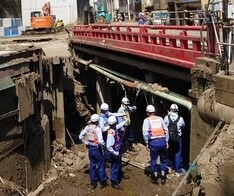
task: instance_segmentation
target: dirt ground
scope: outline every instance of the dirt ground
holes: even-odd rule
[[[108,182],[109,186],[104,189],[100,189],[98,186],[95,190],[92,190],[90,186],[89,173],[89,162],[87,158],[87,149],[81,144],[71,148],[71,150],[67,150],[61,147],[55,147],[55,150],[53,154],[53,158],[51,174],[57,176],[57,179],[45,185],[42,191],[37,194],[43,196],[50,196],[54,195],[63,196],[94,195],[124,195],[122,196],[129,195],[137,196],[140,195],[149,196],[156,195],[160,195],[164,196],[171,195],[183,177],[177,177],[172,173],[167,175],[167,181],[166,185],[156,185],[151,183],[148,170],[144,170],[142,169],[123,162],[123,172],[131,178],[127,179],[123,179],[120,183],[123,189],[119,191],[114,189],[110,186],[110,169],[108,166],[106,169],[106,173],[108,177]],[[137,146],[135,145],[137,152],[132,153],[128,152],[124,153],[124,157],[127,157],[132,160],[136,160],[136,158],[143,157],[144,163],[146,165],[148,161],[148,154],[145,153],[145,147],[139,143]],[[184,185],[179,192],[179,195],[190,195],[193,189],[193,185]],[[76,160],[76,156],[81,158],[77,160],[69,163],[68,159],[72,160]],[[63,151],[63,159],[61,155]],[[78,147],[79,151],[76,151]],[[58,145],[54,143],[56,146]]]

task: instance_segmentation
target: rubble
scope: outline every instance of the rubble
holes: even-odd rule
[[[57,143],[55,140],[52,144],[53,149],[52,158],[52,163],[51,163],[54,168],[61,173],[68,172],[80,171],[81,170],[84,168],[87,168],[89,164],[88,153],[86,149],[85,148],[83,153],[83,151],[76,152],[72,150],[68,149],[62,145]]]

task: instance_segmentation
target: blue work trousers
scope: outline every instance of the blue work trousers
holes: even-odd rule
[[[120,177],[122,169],[121,166],[122,168],[122,156],[120,153],[119,156],[111,155],[111,171],[110,169],[111,183],[113,184],[117,183],[118,185]]]
[[[125,131],[125,134],[123,139],[122,144],[126,144],[124,143],[128,142],[133,143],[134,138],[133,131],[131,125],[124,127]],[[127,141],[126,140],[127,138]]]
[[[153,173],[157,172],[157,161],[159,155],[160,157],[160,163],[161,171],[167,172],[166,171],[166,142],[165,138],[156,138],[158,139],[154,139],[149,142],[150,152],[150,161],[151,169]]]
[[[91,182],[93,181],[97,181],[99,179],[101,182],[106,180],[105,167],[104,156],[103,156],[100,148],[95,146],[90,146],[88,147],[89,151],[90,167],[90,178]]]
[[[169,141],[168,158],[167,162],[167,166],[172,168],[173,170],[174,168],[176,173],[181,173],[182,171],[182,140],[180,137],[180,140],[176,142],[171,142]]]

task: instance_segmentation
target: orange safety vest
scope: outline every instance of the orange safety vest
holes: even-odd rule
[[[149,133],[151,137],[160,137],[165,136],[165,135],[162,125],[161,118],[156,116],[152,116],[148,117],[148,118],[150,126],[150,128]]]
[[[107,132],[108,132],[107,135],[111,135],[115,136],[115,131],[112,129],[108,129]]]
[[[98,144],[98,140],[96,132],[96,125],[91,124],[90,126],[89,124],[89,129],[88,129],[86,137],[87,139],[87,141],[92,142],[95,144]]]
[[[115,150],[119,150],[121,146],[121,141],[122,143],[121,138],[118,131],[117,132],[116,134],[115,130],[111,129],[108,129],[108,135],[112,135],[114,137],[115,141],[115,142],[113,146],[114,151]]]

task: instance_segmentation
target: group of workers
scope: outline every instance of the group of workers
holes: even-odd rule
[[[129,98],[125,97],[121,100],[121,105],[117,113],[111,113],[109,110],[109,105],[106,103],[102,103],[100,108],[101,112],[100,114],[93,114],[91,117],[90,122],[80,133],[79,138],[85,144],[88,149],[88,154],[90,162],[90,172],[91,188],[95,190],[99,181],[101,190],[102,189],[108,186],[106,172],[105,173],[106,164],[110,162],[110,179],[112,188],[119,190],[123,189],[119,184],[122,179],[126,179],[130,178],[122,172],[122,147],[127,139],[128,149],[134,151],[133,144],[134,136],[132,131],[130,113],[138,108],[135,106],[130,106]],[[159,180],[161,177],[161,184],[166,184],[166,174],[168,167],[175,170],[176,174],[181,175],[183,174],[182,165],[182,139],[181,141],[182,130],[185,126],[184,119],[178,115],[178,106],[175,104],[171,104],[170,111],[165,118],[160,117],[155,115],[155,107],[152,105],[148,105],[146,109],[147,116],[144,120],[142,128],[142,132],[146,147],[150,152],[150,164],[152,172],[150,181],[155,184],[159,184]],[[161,167],[160,176],[157,167],[157,160],[160,156],[160,169]],[[177,125],[173,134],[172,128],[173,122]],[[172,145],[172,156],[167,156],[169,149],[171,149]],[[177,132],[177,137],[175,136],[174,132]],[[173,141],[169,139],[173,137]]]

